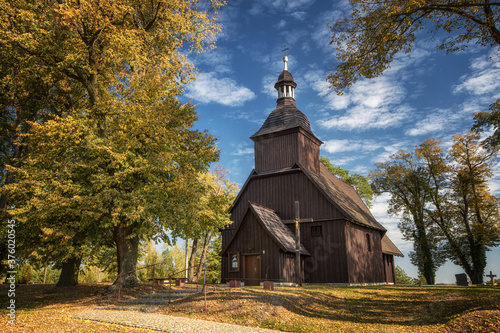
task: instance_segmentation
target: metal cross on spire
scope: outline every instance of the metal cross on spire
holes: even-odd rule
[[[286,56],[286,51],[290,49],[286,46],[286,43],[285,46],[283,50],[281,51],[285,53],[285,58]]]
[[[283,60],[284,64],[284,70],[287,70],[287,66],[288,58],[286,55],[286,51],[290,49],[288,48],[287,47],[285,43],[285,48],[281,51],[285,53]]]

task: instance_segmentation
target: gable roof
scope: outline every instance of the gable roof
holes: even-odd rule
[[[381,240],[382,248],[382,252],[385,254],[396,255],[394,256],[404,257],[404,256],[391,240],[385,235],[384,235]]]
[[[340,210],[351,223],[357,224],[379,230],[385,232],[386,230],[373,216],[354,188],[334,175],[320,162],[320,170],[319,174],[309,171],[305,168],[301,167],[301,169],[316,186],[321,190],[328,200]]]
[[[229,246],[237,234],[242,224],[244,218],[250,210],[260,223],[266,232],[284,252],[295,252],[296,248],[295,240],[295,236],[288,227],[284,225],[281,219],[274,210],[262,206],[248,201],[248,207],[246,213],[243,214],[242,221],[239,221],[238,225],[231,238],[221,252],[222,253],[226,252]],[[303,255],[310,255],[306,248],[300,243],[300,253]]]

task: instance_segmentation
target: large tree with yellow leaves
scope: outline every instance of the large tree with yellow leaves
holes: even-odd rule
[[[71,102],[65,112],[43,122],[33,118],[29,129],[15,144],[25,147],[27,153],[20,162],[6,167],[16,175],[17,182],[4,186],[3,192],[11,198],[10,213],[19,220],[19,229],[39,230],[44,244],[51,244],[63,260],[76,260],[73,266],[76,270],[83,249],[91,249],[101,236],[113,240],[117,246],[118,268],[124,285],[138,283],[136,273],[124,274],[135,269],[139,239],[162,234],[175,216],[176,207],[184,200],[192,198],[196,173],[206,169],[218,156],[214,138],[207,133],[191,129],[197,118],[193,105],[180,103],[177,98],[182,92],[182,85],[194,79],[193,68],[187,61],[185,53],[190,50],[200,50],[212,46],[219,29],[216,12],[222,3],[217,0],[202,2],[194,0],[145,1],[141,0],[65,1],[2,1],[0,5],[0,34],[1,52],[13,54],[33,65],[31,69],[36,76],[41,71],[60,76],[73,89],[66,89]],[[38,251],[49,255],[49,247]],[[65,284],[76,283],[70,279]]]

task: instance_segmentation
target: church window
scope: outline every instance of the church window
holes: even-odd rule
[[[370,234],[367,233],[366,236],[366,240],[368,252],[371,252],[372,250],[371,239]]]
[[[232,272],[238,272],[239,270],[239,253],[229,253],[229,271]]]
[[[311,229],[311,237],[321,237],[322,235],[322,226],[312,226]]]

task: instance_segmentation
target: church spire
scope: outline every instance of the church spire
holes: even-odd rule
[[[287,71],[287,68],[288,58],[286,54],[286,51],[290,49],[288,48],[287,47],[285,43],[285,48],[281,51],[284,52],[284,56],[283,60],[284,64],[284,70]]]
[[[292,75],[288,71],[287,65],[288,63],[288,57],[286,56],[286,52],[289,48],[288,49],[285,44],[285,48],[281,51],[285,52],[285,56],[283,57],[284,67],[283,72],[279,75],[278,80],[274,86],[278,93],[278,105],[283,104],[295,104],[295,97],[294,90],[297,85],[293,80]]]

